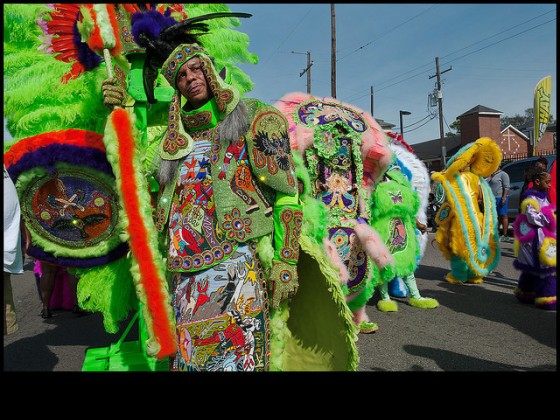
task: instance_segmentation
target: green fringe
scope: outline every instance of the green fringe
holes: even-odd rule
[[[367,281],[361,292],[350,301],[346,303],[351,311],[355,311],[362,307],[372,298],[374,291],[374,281]]]
[[[272,244],[272,239],[271,235],[266,235],[258,239],[257,250],[257,254],[262,265],[264,269],[268,274],[272,267],[272,263],[274,255],[274,248]]]
[[[293,159],[296,171],[296,177],[303,182],[303,191],[299,197],[303,205],[303,212],[302,235],[312,236],[318,244],[322,244],[323,238],[327,237],[327,227],[328,209],[323,203],[312,196],[312,189],[310,177],[302,156],[298,151],[294,151],[293,155]]]
[[[287,327],[287,321],[289,317],[288,301],[283,301],[277,309],[271,309],[270,316],[270,355],[269,360],[270,364],[269,369],[271,371],[284,371],[283,362],[283,357],[285,345],[288,339],[291,335]]]
[[[319,265],[321,272],[324,276],[327,283],[327,288],[331,293],[334,303],[338,309],[339,316],[344,325],[344,329],[343,333],[347,346],[349,355],[347,369],[349,371],[356,371],[358,367],[359,359],[357,344],[358,336],[358,328],[353,321],[353,315],[346,301],[345,295],[340,285],[338,271],[329,259],[324,251],[323,246],[312,242],[311,238],[305,235],[301,235],[299,243],[302,251],[312,256]]]
[[[137,310],[138,304],[134,292],[134,286],[130,270],[130,259],[125,257],[105,265],[86,269],[81,268],[69,270],[79,279],[77,295],[79,307],[91,312],[101,312],[103,316],[103,323],[105,330],[109,333],[117,333],[119,329],[119,322],[127,318],[129,311]]]

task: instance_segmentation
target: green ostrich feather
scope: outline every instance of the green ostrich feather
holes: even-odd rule
[[[130,270],[131,264],[130,258],[124,257],[105,265],[86,269],[72,269],[71,272],[79,278],[77,294],[78,303],[81,308],[91,312],[100,312],[103,317],[104,328],[109,333],[117,333],[119,329],[119,322],[126,319],[130,311],[138,309],[138,302],[136,298],[133,280]]]
[[[65,63],[57,59],[52,55],[41,50],[43,33],[35,21],[42,13],[52,11],[47,6],[38,4],[4,4],[4,114],[7,120],[7,128],[15,139],[19,139],[46,132],[71,128],[82,128],[102,134],[108,110],[103,106],[100,87],[106,72],[102,66],[87,72],[65,84],[61,83],[62,76],[70,71],[73,63]]]
[[[395,261],[394,271],[390,274],[403,277],[414,272],[420,253],[420,249],[415,229],[416,216],[420,203],[419,194],[412,189],[411,184],[400,170],[389,170],[386,174],[388,180],[377,185],[371,201],[371,224],[378,233],[393,256]],[[404,223],[406,239],[404,243],[394,244],[395,227],[393,223],[398,218]],[[387,279],[384,274],[382,280]]]
[[[46,13],[53,11],[45,5],[39,4],[4,4],[4,113],[9,131],[16,140],[45,132],[71,128],[80,128],[103,133],[109,111],[103,104],[101,84],[108,76],[105,66],[101,65],[90,71],[86,71],[75,79],[69,80],[67,84],[61,83],[61,78],[70,71],[74,62],[66,63],[56,59],[54,55],[44,51],[42,41],[44,34],[35,21]],[[219,69],[226,65],[230,73],[232,84],[243,94],[253,89],[253,84],[249,76],[236,66],[243,63],[256,64],[259,57],[248,51],[249,39],[247,35],[234,29],[241,25],[238,18],[209,19],[210,33],[201,38],[208,50],[215,58]],[[220,11],[229,11],[228,7],[222,4],[198,4],[185,6],[189,17]]]

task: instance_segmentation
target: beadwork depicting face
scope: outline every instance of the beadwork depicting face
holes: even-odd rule
[[[200,58],[195,56],[183,64],[177,74],[176,82],[177,88],[192,106],[195,109],[199,108],[209,100],[211,96],[211,92],[210,90],[202,68],[203,63],[201,62]]]

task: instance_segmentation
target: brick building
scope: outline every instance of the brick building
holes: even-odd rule
[[[521,127],[517,128],[510,125],[501,130],[500,125],[500,117],[504,113],[481,105],[476,106],[457,117],[460,122],[461,133],[443,138],[446,154],[446,162],[463,146],[473,142],[482,137],[489,137],[495,140],[502,150],[504,161],[521,159],[533,155],[532,144],[533,127]],[[411,146],[419,158],[425,163],[429,170],[434,170],[438,171],[442,169],[441,159],[442,151],[441,138],[415,144]],[[535,155],[548,154],[556,154],[556,124],[548,126],[537,146]]]

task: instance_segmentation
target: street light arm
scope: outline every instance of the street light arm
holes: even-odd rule
[[[403,121],[402,116],[405,115],[411,115],[411,112],[407,111],[400,110],[399,112],[400,126],[400,133],[402,138],[404,139],[403,132]]]

